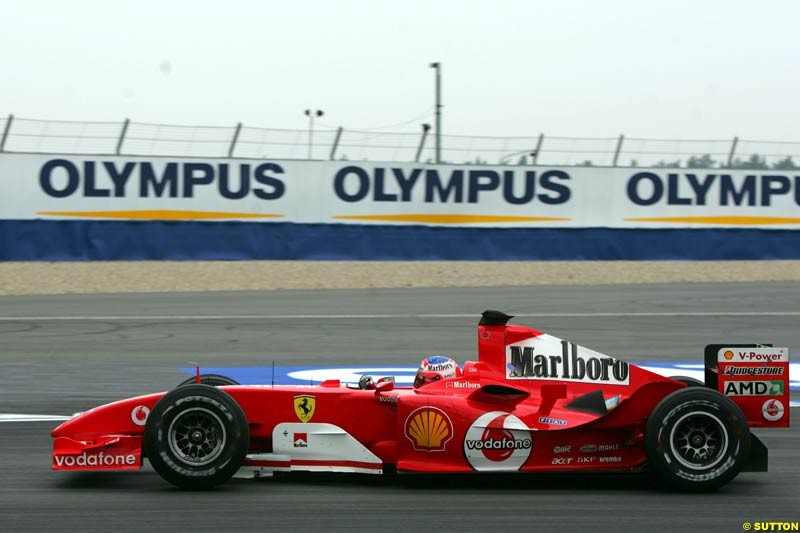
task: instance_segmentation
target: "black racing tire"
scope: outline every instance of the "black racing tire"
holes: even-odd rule
[[[731,400],[713,389],[690,386],[673,392],[664,398],[657,404],[647,422],[645,436],[645,446],[650,465],[657,476],[672,487],[685,491],[696,492],[706,492],[715,490],[731,481],[740,471],[749,455],[750,443],[750,433],[747,421],[740,408]]]
[[[688,387],[705,387],[705,383],[695,378],[687,376],[670,376],[670,380],[671,379],[684,383]]]
[[[212,386],[194,383],[172,390],[159,400],[148,415],[144,435],[144,446],[146,455],[154,469],[163,479],[180,488],[194,490],[209,489],[230,479],[241,466],[249,447],[249,425],[242,409],[230,395]]]
[[[231,385],[239,385],[240,383],[226,376],[218,374],[201,374],[200,379],[200,383],[215,387]],[[188,378],[178,384],[177,387],[181,387],[183,386],[197,383],[197,379],[195,376]]]

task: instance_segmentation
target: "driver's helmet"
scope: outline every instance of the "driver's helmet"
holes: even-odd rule
[[[425,384],[442,379],[461,376],[461,370],[453,359],[445,356],[437,355],[426,357],[422,360],[418,369],[414,382],[414,387],[417,388]]]

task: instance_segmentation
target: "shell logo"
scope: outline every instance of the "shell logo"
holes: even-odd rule
[[[404,427],[404,433],[416,451],[443,451],[453,436],[453,425],[446,413],[440,409],[432,407],[422,407],[415,410],[407,417]]]
[[[723,355],[726,360],[730,360],[733,359],[734,355],[734,353],[730,350],[726,350]]]

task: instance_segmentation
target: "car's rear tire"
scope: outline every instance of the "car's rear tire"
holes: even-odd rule
[[[645,439],[646,451],[651,466],[656,475],[670,485],[681,490],[697,492],[713,491],[731,481],[740,471],[749,454],[750,434],[747,420],[739,407],[727,397],[711,389],[691,386],[673,392],[664,398],[654,409],[647,422]]]
[[[692,377],[686,376],[670,376],[670,380],[671,379],[684,383],[688,387],[705,387],[705,383],[702,381]]]
[[[239,385],[240,383],[226,376],[218,374],[201,374],[200,379],[200,383],[215,387],[233,385]],[[186,385],[197,383],[197,379],[195,376],[188,378],[177,385],[178,388]]]
[[[245,458],[249,444],[249,427],[242,409],[230,395],[209,385],[195,384],[180,387],[169,392],[157,402],[148,416],[144,436],[144,446],[147,457],[154,468],[167,482],[184,489],[208,489],[226,481],[234,475]]]

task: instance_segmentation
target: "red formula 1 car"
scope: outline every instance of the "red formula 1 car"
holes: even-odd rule
[[[412,388],[395,388],[393,379],[362,380],[363,389],[330,380],[314,386],[227,385],[225,378],[200,379],[167,392],[122,400],[78,414],[54,430],[53,468],[59,470],[112,470],[141,469],[144,457],[167,482],[189,489],[213,487],[237,474],[258,477],[277,472],[310,471],[371,473],[410,472],[439,473],[505,472],[634,472],[650,470],[672,486],[691,491],[713,490],[729,482],[741,471],[766,471],[767,450],[749,427],[789,426],[788,349],[763,346],[712,345],[706,349],[706,384],[687,378],[670,379],[530,328],[506,324],[511,317],[496,311],[485,311],[478,327],[479,361],[465,363],[461,374]]]

